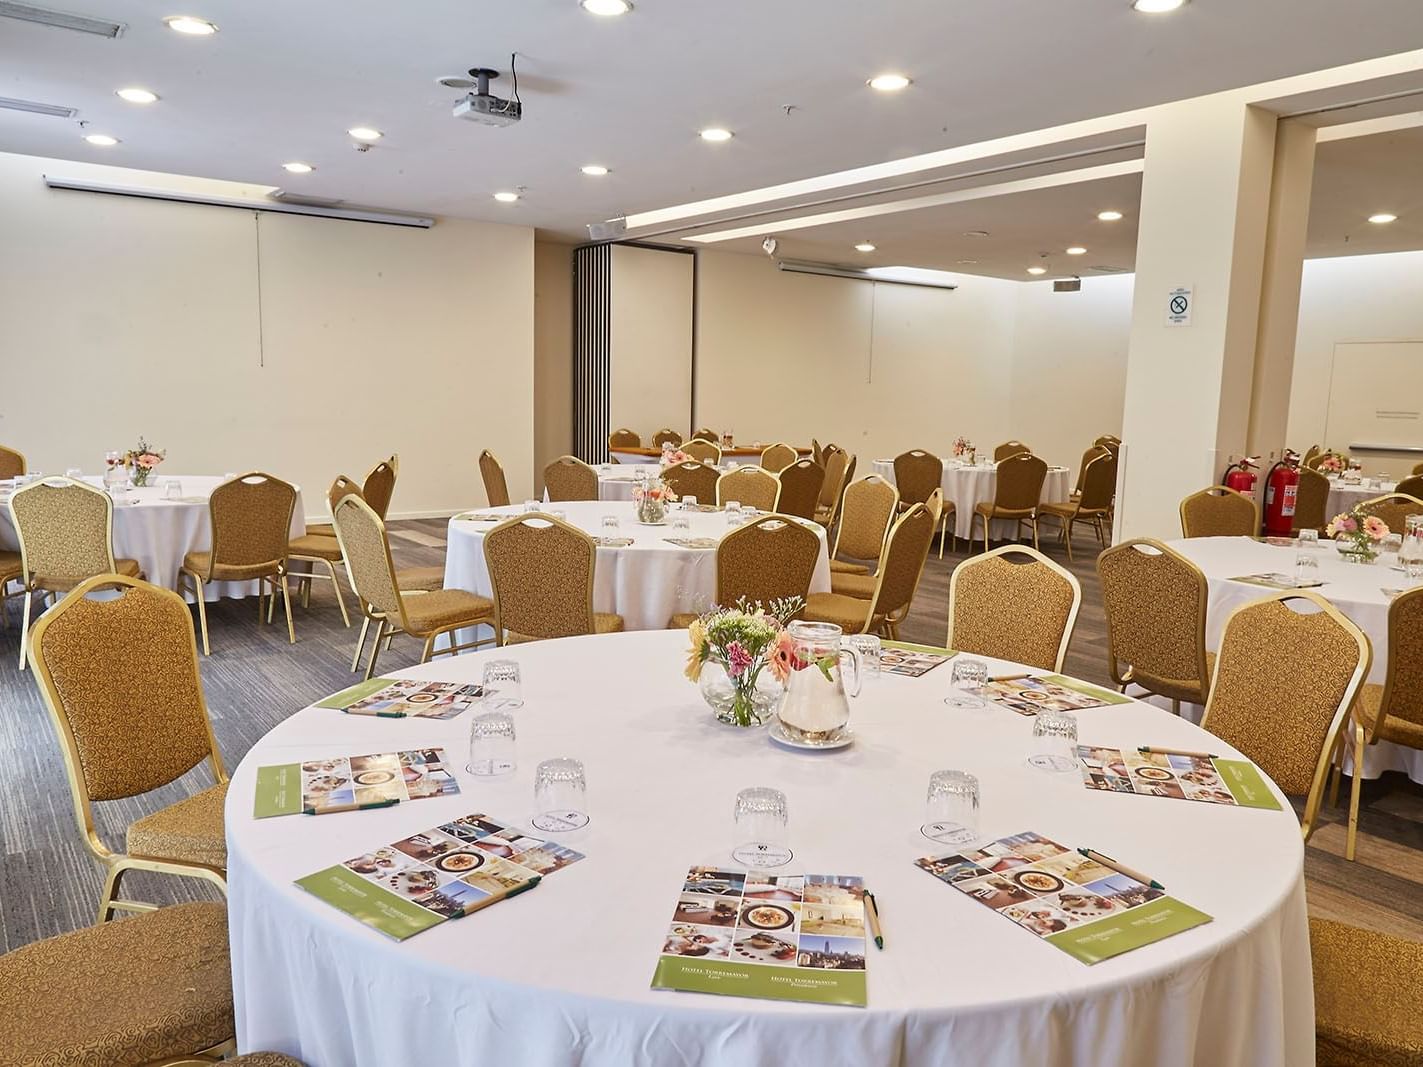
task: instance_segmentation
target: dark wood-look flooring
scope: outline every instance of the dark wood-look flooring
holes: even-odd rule
[[[31,675],[16,671],[17,640],[12,616],[10,629],[0,637],[0,951],[92,922],[100,887],[97,869],[80,842],[57,744]],[[235,766],[255,740],[293,711],[352,682],[347,669],[356,631],[343,628],[329,586],[317,582],[309,610],[296,609],[297,645],[287,645],[284,626],[258,626],[253,601],[224,601],[210,609],[214,655],[202,661],[202,675],[219,747],[229,769]],[[1423,789],[1395,774],[1365,785],[1358,862],[1344,861],[1344,809],[1328,809],[1307,850],[1306,871],[1311,912],[1423,941]],[[1073,569],[1083,585],[1084,602],[1066,663],[1067,673],[1108,685],[1104,620],[1094,567],[1096,543],[1081,535]],[[948,575],[965,554],[962,545],[941,562],[932,553],[914,609],[902,629],[904,639],[942,645],[946,632]],[[202,771],[149,796],[99,805],[100,826],[108,840],[120,844],[129,821],[208,783]],[[445,520],[393,522],[392,539],[398,566],[433,565],[444,559]],[[207,891],[185,880],[134,874],[125,889],[138,898],[164,902],[202,897]],[[382,658],[382,667],[393,669],[416,661],[420,648],[408,639]],[[123,669],[123,649],[113,650],[113,669]]]

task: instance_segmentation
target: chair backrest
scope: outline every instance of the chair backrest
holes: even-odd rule
[[[27,472],[26,460],[23,454],[0,444],[0,479],[10,479]]]
[[[596,546],[588,534],[550,515],[536,512],[521,515],[499,524],[485,534],[484,550],[496,607],[496,625],[500,633],[507,631],[534,638],[552,638],[594,633],[593,588]]]
[[[934,489],[941,486],[944,475],[943,461],[934,454],[925,450],[914,449],[896,456],[893,462],[894,476],[900,499],[905,505],[925,502]]]
[[[815,437],[811,437],[811,458],[819,465],[824,466],[824,449]]]
[[[714,430],[705,427],[698,430],[692,435],[694,439],[700,439],[709,442],[716,443],[720,441],[722,435]]]
[[[573,456],[565,455],[549,464],[543,472],[548,501],[599,500],[599,486],[597,473],[594,468]]]
[[[1083,487],[1087,468],[1091,461],[1101,456],[1112,456],[1112,450],[1103,444],[1094,443],[1083,454],[1080,464],[1074,489],[1080,494]]]
[[[816,533],[783,515],[772,514],[760,517],[730,532],[722,538],[717,551],[717,604],[730,607],[742,599],[759,602],[768,607],[771,600],[792,597],[806,598],[820,553],[820,540]]]
[[[1321,531],[1330,518],[1326,513],[1330,488],[1330,481],[1316,470],[1302,466],[1299,471],[1299,479],[1294,518],[1294,526],[1296,530],[1308,528]]]
[[[1011,440],[998,445],[994,450],[993,457],[995,462],[1001,461],[1011,456],[1031,451],[1028,445],[1016,440]]]
[[[843,554],[851,559],[868,560],[879,558],[901,497],[895,485],[875,474],[848,484],[843,495],[842,514],[832,557],[838,558]]]
[[[1109,447],[1120,446],[1121,442],[1120,438],[1115,435],[1109,434],[1099,436],[1094,442],[1094,445],[1099,445]]]
[[[1423,462],[1420,462],[1413,467],[1411,473],[1413,475],[1423,475]]]
[[[778,476],[781,484],[781,491],[777,508],[780,513],[794,515],[802,518],[813,519],[825,478],[824,468],[810,459],[800,459],[780,471]]]
[[[224,776],[201,687],[190,607],[177,594],[134,578],[110,574],[85,580],[34,625],[28,653],[63,750],[80,827],[93,836],[89,802],[129,798],[171,783],[208,758],[219,781]],[[112,599],[91,599],[87,594],[101,588],[119,590]],[[106,669],[120,655],[122,668]]]
[[[383,521],[387,516],[397,477],[399,464],[398,455],[392,454],[388,459],[382,461],[372,468],[363,481],[362,494],[365,501]]]
[[[357,597],[385,615],[395,625],[405,629],[404,605],[399,591],[384,522],[364,500],[352,494],[342,499],[333,510],[333,521],[351,585]]]
[[[1320,446],[1316,444],[1312,444],[1304,453],[1302,459],[1302,463],[1307,466],[1312,459],[1320,454],[1321,450]]]
[[[210,558],[212,567],[220,565],[247,567],[266,565],[274,567],[287,558],[291,524],[298,491],[291,484],[263,472],[250,472],[220,484],[213,490],[209,500],[212,541]]]
[[[1191,560],[1159,541],[1145,538],[1126,541],[1101,552],[1097,563],[1106,618],[1109,664],[1113,680],[1120,684],[1132,676],[1156,680],[1168,680],[1204,686],[1209,681],[1205,643],[1208,583],[1204,574]]]
[[[1364,514],[1378,517],[1386,523],[1392,533],[1402,534],[1405,530],[1407,516],[1423,513],[1423,500],[1413,496],[1394,492],[1370,499],[1359,505]]]
[[[831,504],[829,516],[825,521],[827,530],[836,523],[843,500],[844,489],[854,477],[856,471],[858,456],[851,455],[845,470],[838,481],[838,485]]]
[[[765,511],[776,512],[782,486],[776,476],[758,467],[745,466],[721,474],[716,484],[716,503],[723,506],[727,501],[733,501]]]
[[[682,451],[697,461],[714,465],[721,463],[722,454],[720,446],[711,440],[697,437],[681,445]]]
[[[1223,536],[1256,536],[1260,529],[1260,511],[1254,500],[1224,486],[1215,485],[1184,498],[1179,508],[1183,535],[1187,538]]]
[[[1013,454],[997,463],[994,505],[998,509],[1021,511],[1030,511],[1038,506],[1047,472],[1047,462],[1027,451]]]
[[[1111,506],[1116,484],[1116,464],[1110,452],[1104,451],[1087,463],[1081,479],[1082,489],[1079,499],[1079,508],[1083,511],[1104,511]]]
[[[773,473],[779,473],[799,459],[799,453],[797,449],[785,443],[775,443],[762,451],[760,464],[762,468]]]
[[[36,577],[71,581],[113,572],[115,567],[112,545],[113,502],[106,492],[84,483],[57,476],[33,482],[14,491],[8,504],[19,541],[24,579],[28,586]]]
[[[493,453],[486,449],[481,452],[478,462],[490,507],[506,506],[510,504],[509,494],[503,468]]]
[[[1417,587],[1398,594],[1391,601],[1388,614],[1387,670],[1380,705],[1380,714],[1374,726],[1374,732],[1388,720],[1398,720],[1423,730],[1423,587]]]
[[[958,565],[950,577],[948,647],[964,652],[1003,659],[1060,672],[1080,607],[1081,589],[1076,577],[1040,552],[1024,546],[1008,545],[969,559]]]
[[[614,449],[625,447],[641,447],[641,439],[639,433],[627,428],[621,428],[611,432],[608,439],[609,448]]]
[[[849,460],[849,456],[844,450],[837,447],[826,446],[824,467],[825,475],[819,499],[819,506],[826,508],[833,506],[844,487]]]
[[[661,478],[679,498],[694,496],[700,505],[714,503],[716,499],[717,485],[720,474],[717,468],[695,460],[678,464],[674,464],[662,469]]]
[[[937,522],[932,510],[924,504],[915,504],[898,518],[889,532],[881,558],[867,621],[872,623],[877,614],[898,622],[907,614],[918,588]]]
[[[662,428],[654,434],[653,441],[654,447],[659,448],[664,444],[670,443],[674,446],[680,446],[683,440],[682,434],[670,428]]]
[[[1393,491],[1397,494],[1423,499],[1423,475],[1415,474],[1398,482]]]
[[[1211,690],[1201,726],[1240,751],[1259,766],[1287,795],[1307,795],[1304,826],[1311,825],[1339,732],[1371,663],[1371,648],[1362,631],[1323,598],[1309,591],[1286,591],[1241,605],[1228,617],[1220,643]],[[1318,610],[1307,614],[1292,609],[1290,602],[1306,602]]]
[[[328,507],[333,513],[337,503],[346,496],[353,494],[363,497],[362,489],[354,480],[343,474],[336,477],[327,493]]]

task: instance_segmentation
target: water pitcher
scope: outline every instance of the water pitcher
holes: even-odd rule
[[[849,720],[850,712],[841,665],[848,659],[851,677],[850,695],[858,695],[860,684],[859,658],[853,649],[841,647],[842,629],[834,624],[814,622],[793,622],[786,628],[792,643],[792,663],[777,715],[785,734],[792,739],[811,744],[830,744],[840,739]]]

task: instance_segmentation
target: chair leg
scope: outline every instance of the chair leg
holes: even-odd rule
[[[303,610],[309,610],[310,600],[311,582],[309,578],[303,578],[299,584],[299,593]]]
[[[435,639],[437,635],[432,633],[425,638],[423,646],[421,658],[419,662],[423,664],[430,661]]]
[[[27,588],[24,595],[19,646],[19,669],[22,671],[26,669],[26,655],[30,617],[32,609],[32,591]]]
[[[343,620],[344,626],[349,629],[351,624],[349,616],[340,587],[340,581],[335,564],[330,561],[325,561],[327,565],[333,584],[333,588]]]
[[[1172,713],[1178,717],[1180,716],[1180,700],[1172,697],[1171,706]]]
[[[1354,724],[1355,741],[1353,766],[1346,846],[1346,860],[1355,860],[1358,815],[1360,802],[1362,777],[1362,767],[1364,752],[1364,731],[1360,725]]]
[[[117,898],[121,879],[127,868],[121,865],[114,865],[109,868],[104,884],[99,905],[97,923],[102,924],[108,921],[116,910],[112,903]]]
[[[375,638],[372,643],[371,650],[364,676],[364,680],[368,680],[373,676],[374,668],[380,648],[380,642],[384,634],[384,630],[387,624],[385,619],[378,621]]]
[[[280,577],[280,585],[289,634],[289,643],[295,644],[295,637],[290,592],[287,577],[284,572]],[[275,599],[275,590],[272,595]]]
[[[361,656],[368,634],[370,619],[368,615],[363,618],[363,623],[360,631],[358,643],[356,647],[352,662],[351,671],[353,673],[358,669]]]
[[[1073,524],[1075,520],[1071,519],[1061,520],[1064,533],[1064,538],[1069,562],[1073,562],[1072,537]]]
[[[1032,527],[1033,537],[1033,546],[1035,550],[1039,550],[1039,538],[1038,521],[1035,513],[1030,519]]]
[[[195,599],[197,603],[198,615],[204,656],[210,655],[210,648],[209,631],[206,616],[204,583],[201,577],[194,573],[193,577]]]

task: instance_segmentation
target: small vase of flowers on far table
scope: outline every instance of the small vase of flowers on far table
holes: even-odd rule
[[[124,457],[124,465],[129,469],[131,482],[136,487],[146,485],[154,471],[166,456],[166,452],[151,446],[141,437],[137,446],[126,453]]]

